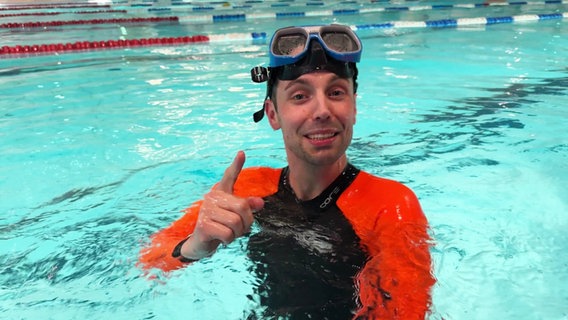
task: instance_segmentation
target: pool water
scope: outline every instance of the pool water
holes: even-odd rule
[[[250,82],[250,67],[267,63],[266,41],[230,41],[178,46],[161,46],[42,55],[0,56],[0,313],[3,319],[127,319],[240,319],[257,304],[249,298],[257,280],[247,271],[246,238],[234,242],[209,259],[170,274],[155,273],[152,281],[136,267],[138,252],[153,232],[170,224],[187,205],[199,198],[218,180],[238,149],[247,152],[247,165],[284,166],[286,162],[279,132],[273,132],[265,121],[254,125],[251,114],[261,107],[265,87]],[[403,182],[416,192],[430,223],[435,245],[432,251],[434,273],[438,281],[433,290],[432,319],[568,319],[568,126],[568,37],[568,26],[565,19],[535,22],[443,28],[398,28],[359,30],[365,49],[360,67],[357,122],[349,157],[352,163],[368,172]],[[240,32],[266,32],[269,37],[278,26],[335,22],[358,25],[386,22],[567,12],[568,4],[506,6],[282,19],[259,19],[251,22],[76,26],[37,30],[0,30],[0,46],[9,45]],[[50,20],[25,16],[0,18],[0,22]],[[121,4],[132,16],[144,11]],[[82,18],[71,13],[56,20]],[[427,4],[413,1],[404,5]]]

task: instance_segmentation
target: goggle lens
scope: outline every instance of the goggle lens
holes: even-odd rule
[[[322,33],[321,37],[325,44],[331,49],[335,51],[343,53],[352,52],[359,50],[358,44],[348,35],[344,33],[330,32]]]
[[[280,37],[277,42],[275,47],[274,54],[285,56],[294,56],[300,54],[304,50],[307,40],[306,34],[290,34],[286,35]]]

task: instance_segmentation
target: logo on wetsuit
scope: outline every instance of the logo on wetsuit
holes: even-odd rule
[[[308,205],[314,210],[318,210],[321,212],[328,209],[328,207],[333,206],[341,195],[344,190],[349,186],[356,177],[360,171],[359,169],[348,163],[343,172],[317,197],[311,200],[306,201],[302,201],[297,198],[288,183],[288,167],[283,168],[281,175],[280,182],[281,186],[287,190],[294,196],[297,203],[301,203],[304,205]]]
[[[338,194],[341,190],[342,189],[338,186],[333,189],[325,200],[321,203],[319,207],[322,209],[326,208],[334,199],[334,196]]]

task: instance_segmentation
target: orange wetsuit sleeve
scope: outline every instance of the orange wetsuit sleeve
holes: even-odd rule
[[[184,210],[184,215],[179,219],[175,221],[168,227],[159,231],[152,235],[150,245],[141,250],[139,260],[139,265],[144,269],[158,268],[164,271],[170,271],[181,267],[185,264],[179,259],[171,256],[175,246],[190,235],[195,227],[202,201],[199,201]]]
[[[430,246],[431,242],[428,232],[428,225],[417,198],[409,188],[395,181],[375,177],[362,171],[357,178],[338,201],[338,205],[352,224],[355,231],[361,239],[361,243],[371,256],[357,277],[361,307],[355,317],[362,319],[402,319],[407,320],[424,319],[429,310],[431,299],[431,288],[435,282],[431,270]]]
[[[186,264],[179,259],[172,256],[173,250],[178,244],[192,233],[195,227],[202,202],[202,199],[184,210],[184,215],[169,226],[157,232],[150,237],[150,244],[140,251],[139,262],[139,266],[144,269],[158,268],[164,271],[170,271],[181,267]],[[255,196],[264,197],[272,194],[277,191],[281,169],[275,169],[262,167],[242,169],[234,187],[234,194],[241,197]]]

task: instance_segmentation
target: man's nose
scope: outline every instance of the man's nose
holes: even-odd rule
[[[315,106],[314,107],[314,112],[313,116],[315,120],[326,120],[330,118],[331,114],[331,106],[326,94],[322,92],[318,92],[316,95],[316,98],[314,102]]]

